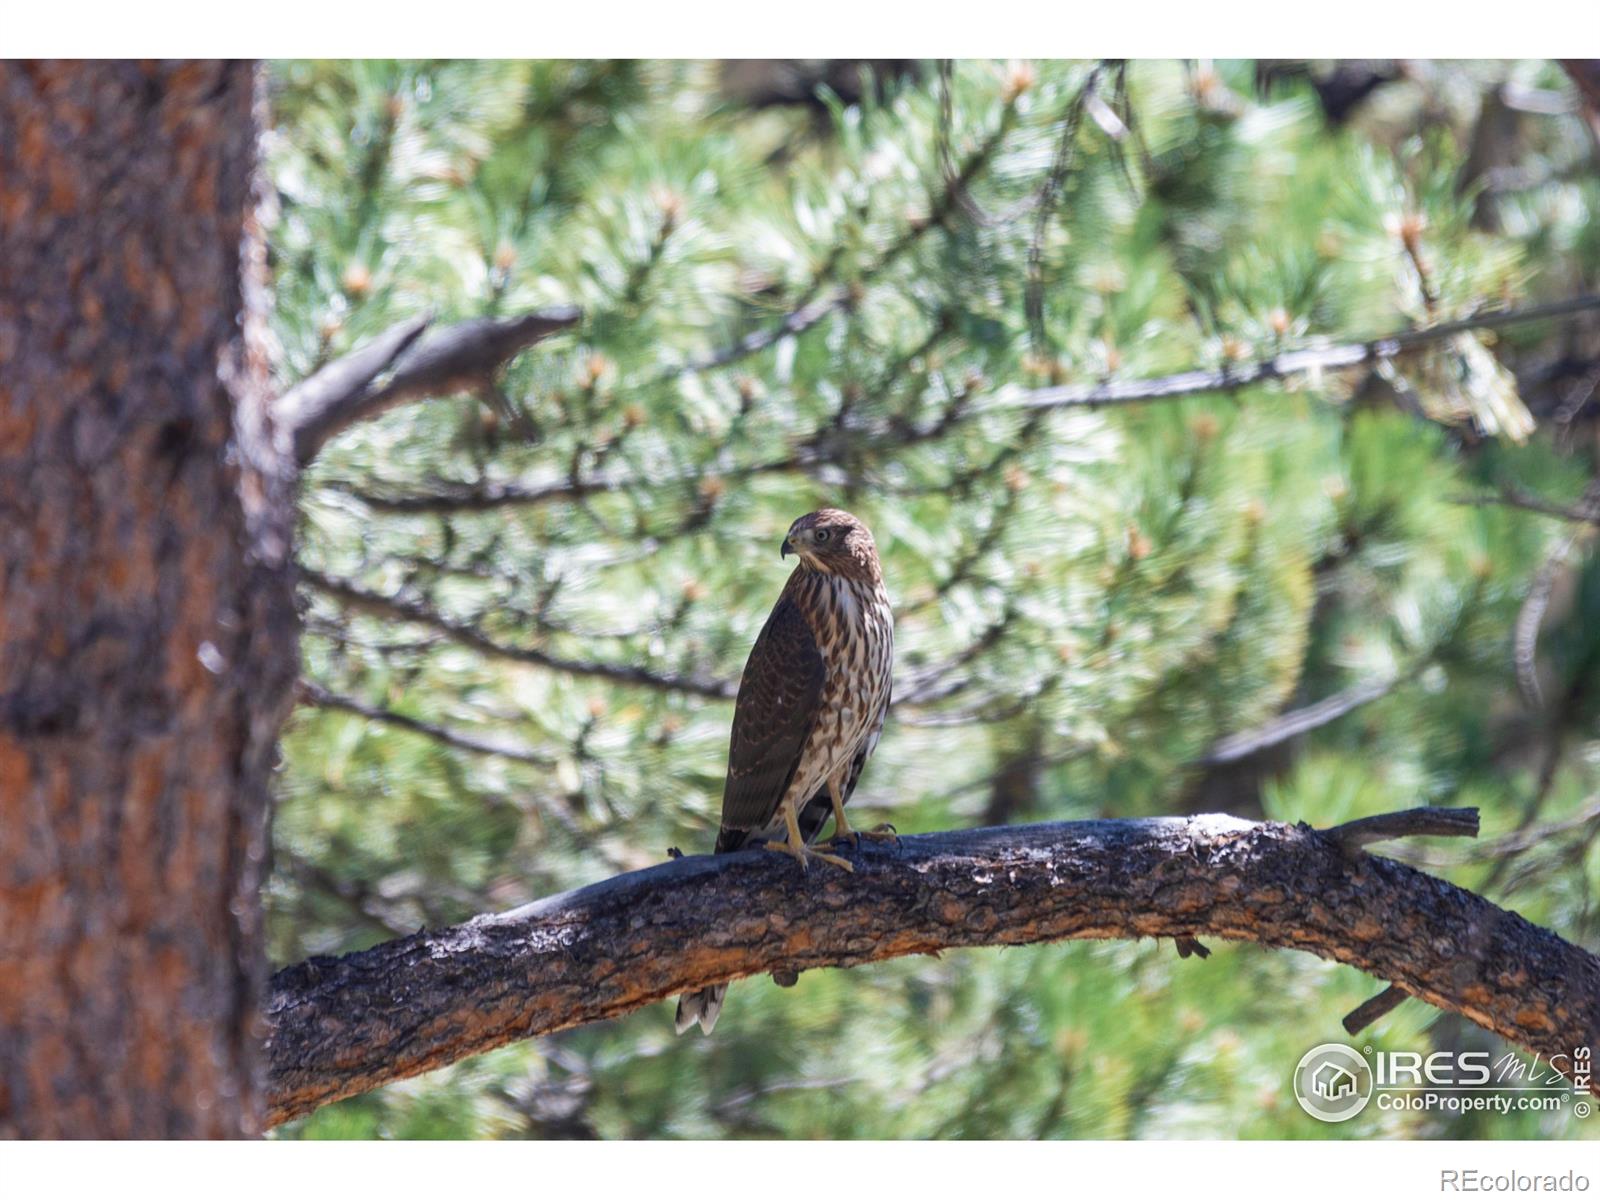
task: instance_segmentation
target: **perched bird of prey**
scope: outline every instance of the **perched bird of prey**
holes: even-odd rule
[[[782,557],[795,553],[800,559],[755,643],[744,670],[737,695],[716,854],[732,852],[758,841],[789,855],[804,869],[814,860],[852,871],[849,861],[810,847],[831,814],[835,824],[831,849],[864,836],[849,827],[843,809],[879,739],[890,700],[893,651],[892,615],[872,534],[863,523],[847,512],[827,507],[795,520],[781,546]],[[722,984],[680,997],[675,1021],[679,1034],[697,1022],[709,1035],[719,1015],[728,985]],[[865,837],[893,836],[875,829]]]

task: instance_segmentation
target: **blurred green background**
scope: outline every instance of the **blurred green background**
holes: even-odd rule
[[[451,320],[577,303],[585,322],[518,357],[494,387],[405,407],[336,438],[304,480],[305,675],[325,702],[300,707],[285,742],[269,899],[273,961],[346,951],[630,870],[713,842],[732,706],[699,686],[734,679],[788,571],[775,552],[789,520],[825,502],[852,509],[875,530],[897,610],[897,707],[852,803],[858,826],[890,820],[903,832],[1043,820],[1214,811],[1324,825],[1422,803],[1480,806],[1482,839],[1389,849],[1595,949],[1600,571],[1588,524],[1528,510],[1527,499],[1577,507],[1600,449],[1600,322],[1594,315],[1460,337],[1396,362],[1188,398],[1028,415],[997,408],[1042,385],[1153,377],[1600,290],[1596,129],[1561,68],[1544,62],[777,62],[283,62],[271,71],[271,244],[284,384],[415,313]],[[736,985],[713,1038],[673,1036],[670,1004],[503,1050],[333,1106],[280,1130],[279,1137],[1367,1138],[1596,1136],[1569,1113],[1463,1117],[1375,1111],[1333,1127],[1302,1114],[1289,1089],[1295,1061],[1382,983],[1302,954],[1218,943],[1204,962],[1147,941],[975,951]],[[1356,1041],[1391,1050],[1508,1049],[1496,1037],[1410,1000]],[[645,668],[645,684],[608,681],[603,664]]]

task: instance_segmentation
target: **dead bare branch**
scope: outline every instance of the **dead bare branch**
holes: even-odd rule
[[[284,394],[275,406],[279,421],[292,431],[296,458],[303,468],[332,436],[351,425],[406,402],[475,388],[517,354],[537,342],[576,325],[582,318],[581,310],[570,306],[532,312],[509,318],[476,318],[429,330],[430,317],[418,317],[399,324],[348,355],[333,362]]]
[[[1408,997],[1408,993],[1398,986],[1392,985],[1351,1011],[1342,1021],[1342,1026],[1349,1035],[1354,1036],[1364,1029],[1392,1011]]]
[[[1211,766],[1235,762],[1326,725],[1363,706],[1387,695],[1401,679],[1397,676],[1363,681],[1321,700],[1284,714],[1256,729],[1220,738],[1196,764]]]
[[[1361,818],[1347,822],[1326,831],[1326,836],[1348,850],[1359,849],[1374,843],[1416,836],[1476,837],[1479,831],[1479,811],[1475,808],[1418,807],[1410,810]]]

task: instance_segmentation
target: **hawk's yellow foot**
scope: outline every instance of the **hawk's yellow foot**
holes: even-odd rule
[[[839,779],[834,776],[827,781],[835,826],[834,835],[826,845],[836,847],[842,842],[848,841],[853,848],[858,847],[862,837],[872,840],[891,840],[898,846],[898,836],[892,825],[885,823],[865,831],[854,830],[849,824],[845,814]]]
[[[854,871],[853,865],[841,858],[814,850],[807,846],[799,827],[797,815],[793,803],[785,803],[782,808],[787,837],[784,842],[765,842],[767,849],[787,853],[798,861],[803,871],[807,870],[811,859],[828,862],[847,871]]]
[[[807,870],[811,859],[828,863],[849,872],[854,872],[853,864],[843,858],[816,850],[802,843],[797,846],[787,841],[765,843],[766,849],[787,854],[794,858],[800,864],[802,871]]]

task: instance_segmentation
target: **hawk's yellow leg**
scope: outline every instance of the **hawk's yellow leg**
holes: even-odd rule
[[[845,870],[853,872],[853,865],[844,858],[814,850],[806,845],[799,829],[797,818],[793,804],[785,802],[783,806],[788,839],[783,842],[765,842],[767,849],[788,854],[799,863],[803,871],[808,869],[809,861],[813,859],[829,863]]]
[[[847,839],[854,845],[858,845],[860,839],[864,837],[870,840],[891,840],[898,843],[898,837],[892,826],[885,824],[871,830],[859,831],[852,828],[846,819],[839,781],[831,776],[828,782],[829,791],[835,825],[834,835],[828,844],[835,845]]]

